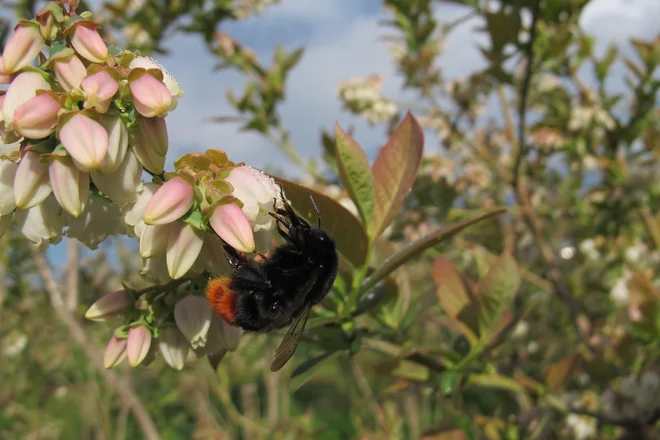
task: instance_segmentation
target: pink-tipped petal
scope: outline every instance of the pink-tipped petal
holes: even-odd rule
[[[87,116],[80,113],[75,115],[64,124],[60,131],[60,139],[63,145],[79,167],[86,171],[97,169],[103,164],[108,148],[109,139],[108,134],[102,125]]]
[[[76,25],[71,38],[71,43],[76,52],[89,61],[95,63],[102,63],[106,60],[108,53],[107,47],[97,30],[86,23],[80,23]]]
[[[106,347],[104,354],[104,368],[109,369],[115,366],[120,364],[124,359],[126,357],[127,339],[120,339],[113,335]]]
[[[157,225],[161,225],[170,223],[180,218],[192,207],[194,199],[194,192],[192,187],[187,181],[180,177],[174,177],[163,185],[156,193],[147,206],[143,219],[146,224]]]
[[[51,90],[50,84],[45,80],[41,74],[34,72],[22,72],[13,80],[8,89],[2,107],[3,118],[6,130],[9,131],[13,130],[14,113],[20,106],[36,96],[38,90]]]
[[[133,102],[138,113],[147,118],[159,116],[165,116],[169,110],[172,102],[172,95],[165,84],[146,72],[138,78],[130,82],[130,89],[133,96]]]
[[[134,367],[140,364],[145,358],[149,352],[152,340],[152,335],[150,330],[146,327],[142,325],[137,325],[137,326],[130,328],[128,332],[127,345],[127,354],[130,365]]]
[[[249,253],[254,252],[255,246],[254,235],[248,219],[245,214],[239,206],[232,203],[217,206],[210,218],[210,224],[214,231],[229,245],[240,252]]]
[[[39,28],[36,24],[19,24],[14,32],[7,41],[3,53],[4,70],[9,73],[15,73],[27,66],[35,59],[44,46],[44,40],[40,33]]]
[[[86,75],[86,69],[82,62],[75,54],[71,54],[69,57],[58,60],[53,63],[53,68],[56,78],[64,90],[68,92],[76,88],[80,87],[81,84]]]
[[[14,130],[22,136],[32,139],[41,139],[47,137],[53,132],[58,121],[58,113],[62,108],[60,102],[48,93],[42,93],[29,100],[16,109],[14,116]]]
[[[108,317],[113,316],[131,306],[133,302],[131,297],[126,290],[118,290],[103,296],[94,303],[86,312],[85,317],[90,320],[97,321],[105,321]]]
[[[81,86],[86,96],[84,107],[86,109],[95,109],[98,113],[103,113],[107,112],[113,98],[119,87],[118,83],[106,70],[102,70],[87,77],[82,80]]]

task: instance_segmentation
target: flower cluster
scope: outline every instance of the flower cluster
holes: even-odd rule
[[[175,162],[176,171],[165,175],[168,180],[161,185],[156,183],[146,184],[136,203],[126,212],[125,221],[140,239],[140,255],[147,260],[146,272],[156,281],[179,279],[191,271],[195,275],[205,270],[213,274],[222,273],[226,268],[219,238],[239,252],[252,253],[256,248],[255,233],[261,233],[267,241],[273,228],[273,219],[267,214],[275,206],[282,207],[280,189],[273,179],[256,169],[230,162],[222,151],[208,150],[206,154],[194,153],[183,156]]]
[[[109,234],[123,231],[113,226],[121,213],[118,207],[135,202],[141,183],[140,178],[143,169],[155,174],[163,173],[168,144],[165,117],[183,94],[173,77],[154,61],[131,52],[107,47],[89,13],[77,15],[59,2],[51,2],[39,12],[34,21],[21,21],[8,40],[0,61],[0,83],[10,84],[5,92],[0,92],[0,133],[5,146],[0,163],[0,226],[3,233],[13,218],[29,240],[43,247],[60,239],[66,226],[68,236],[76,238],[93,248]]]
[[[267,213],[282,205],[283,193],[274,180],[259,170],[229,161],[225,153],[217,150],[188,154],[176,160],[174,172],[165,172],[168,136],[165,118],[183,94],[172,75],[150,58],[106,46],[88,12],[77,15],[74,10],[67,10],[64,2],[50,2],[33,21],[21,21],[8,41],[0,61],[0,83],[9,84],[7,92],[0,92],[0,133],[4,145],[0,151],[0,235],[14,220],[27,239],[43,248],[67,235],[94,249],[112,233],[139,237],[139,254],[145,259],[144,278],[160,283],[140,290],[129,286],[101,297],[86,313],[87,319],[100,321],[120,318],[106,349],[104,363],[109,369],[127,358],[132,366],[149,363],[159,350],[168,365],[181,370],[191,349],[198,356],[217,355],[236,348],[242,332],[216,317],[201,294],[207,274],[222,275],[228,271],[222,243],[247,254],[269,247],[275,220]],[[152,176],[152,182],[142,182],[143,170]]]
[[[338,91],[338,95],[345,109],[351,112],[364,117],[372,124],[375,124],[386,121],[395,115],[397,111],[396,105],[391,101],[386,98],[382,97],[382,93],[383,79],[377,75],[371,75],[365,78],[355,78],[347,80],[340,84]]]

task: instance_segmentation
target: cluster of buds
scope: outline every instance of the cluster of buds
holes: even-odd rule
[[[88,12],[78,15],[60,1],[47,4],[34,21],[21,21],[10,38],[0,59],[0,83],[9,84],[7,91],[0,94],[0,235],[14,220],[26,237],[42,248],[66,235],[79,240],[94,250],[111,233],[139,237],[139,253],[145,259],[144,278],[161,283],[139,290],[129,286],[102,297],[85,313],[88,319],[98,321],[121,319],[106,348],[104,364],[109,369],[127,358],[132,366],[149,363],[159,350],[166,363],[181,370],[189,354],[215,356],[237,348],[242,331],[215,317],[202,293],[208,275],[227,275],[229,268],[223,252],[223,243],[245,254],[268,249],[275,223],[269,212],[283,206],[283,193],[274,180],[259,170],[229,161],[225,153],[217,150],[188,154],[176,160],[174,172],[164,172],[168,141],[165,118],[183,94],[173,77],[154,60],[106,46]],[[152,175],[152,182],[141,181],[143,170]]]
[[[190,293],[190,289],[181,291],[173,291],[160,300],[150,298],[153,288],[144,293],[128,288],[105,295],[89,308],[85,316],[92,321],[106,321],[121,318],[128,323],[116,328],[106,347],[104,355],[104,366],[109,369],[118,365],[127,358],[130,366],[147,365],[154,360],[158,352],[169,366],[177,370],[182,370],[189,355],[204,356],[216,355],[236,350],[243,332],[240,328],[230,326],[223,320],[215,316],[208,306],[205,298]],[[162,306],[169,302],[175,302],[174,313],[162,313]]]
[[[377,75],[371,75],[364,78],[355,78],[347,80],[340,84],[338,91],[338,96],[342,102],[344,109],[349,111],[355,114],[366,118],[371,124],[375,124],[387,121],[397,113],[397,107],[393,102],[382,96],[383,78]]]
[[[87,12],[80,15],[66,8],[64,2],[51,2],[42,9],[34,21],[21,21],[8,40],[0,61],[0,83],[9,84],[7,92],[0,92],[0,134],[5,145],[0,161],[0,234],[10,225],[12,216],[29,240],[43,247],[60,239],[65,227],[70,227],[67,234],[95,247],[104,237],[94,230],[95,220],[108,224],[108,212],[121,213],[109,205],[123,206],[135,202],[141,183],[140,178],[143,168],[154,174],[163,173],[168,145],[165,117],[183,94],[173,77],[154,61],[134,53],[106,46],[98,31],[98,26]],[[122,232],[108,227],[108,233]]]
[[[205,270],[214,275],[227,269],[223,255],[220,240],[242,253],[253,253],[257,248],[255,233],[260,233],[262,243],[268,243],[274,223],[268,212],[283,206],[280,189],[273,179],[259,170],[229,161],[225,153],[218,150],[207,150],[205,154],[195,153],[184,155],[175,162],[175,171],[164,175],[166,181],[161,185],[154,183],[145,186],[137,202],[126,215],[125,220],[140,239],[140,255],[147,260],[146,272],[151,272],[155,280],[179,279],[186,275],[195,275]],[[160,268],[166,265],[167,275]]]

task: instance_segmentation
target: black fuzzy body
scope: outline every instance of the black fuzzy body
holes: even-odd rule
[[[318,304],[329,291],[337,274],[338,266],[338,255],[334,242],[325,231],[318,227],[311,226],[303,219],[297,216],[286,202],[283,209],[277,209],[271,215],[276,219],[279,232],[286,242],[275,248],[268,257],[261,261],[252,261],[228,246],[225,249],[230,263],[234,269],[230,287],[236,297],[235,320],[234,324],[248,331],[261,332],[269,331],[287,326],[306,308]]]

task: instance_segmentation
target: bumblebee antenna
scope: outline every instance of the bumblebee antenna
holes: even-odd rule
[[[322,224],[321,220],[321,216],[318,208],[313,197],[312,196],[310,192],[308,192],[308,195],[311,201],[317,216],[318,220],[318,228],[321,228],[321,224]]]

